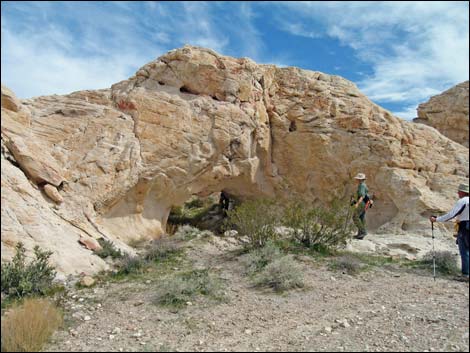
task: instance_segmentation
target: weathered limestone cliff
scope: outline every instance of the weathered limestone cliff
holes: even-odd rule
[[[20,101],[7,89],[2,86],[2,260],[11,257],[14,244],[21,239],[30,249],[34,243],[55,251],[54,259],[62,273],[95,272],[107,265],[78,243],[80,236],[84,242],[104,236],[118,242],[123,247],[132,239],[143,236],[154,238],[163,235],[171,206],[180,204],[194,195],[206,195],[223,190],[242,198],[265,196],[284,198],[297,194],[323,204],[337,197],[348,197],[356,187],[352,178],[358,172],[367,173],[369,189],[376,193],[376,205],[369,214],[370,225],[378,231],[397,232],[421,230],[429,224],[427,218],[431,213],[447,210],[455,202],[457,184],[468,181],[468,149],[448,139],[432,128],[400,120],[373,103],[350,82],[340,77],[294,68],[278,68],[272,65],[258,65],[249,59],[225,57],[207,49],[187,46],[170,52],[143,67],[130,79],[117,83],[107,90],[77,92],[64,96],[49,96]]]
[[[422,123],[433,127],[449,138],[469,148],[469,81],[466,81],[453,87],[439,95],[431,97],[428,102],[420,104],[417,110],[418,114],[418,118],[414,119],[414,122]]]

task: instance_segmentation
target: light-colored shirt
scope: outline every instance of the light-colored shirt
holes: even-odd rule
[[[443,216],[437,217],[436,221],[439,222],[445,222],[450,220],[456,217],[460,221],[468,221],[469,219],[469,198],[470,197],[466,196],[458,200],[457,202],[451,211]]]

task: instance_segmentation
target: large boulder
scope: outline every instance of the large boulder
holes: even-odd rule
[[[157,238],[164,234],[171,207],[181,204],[193,195],[205,196],[223,190],[242,199],[266,196],[281,199],[297,195],[324,205],[335,198],[348,198],[355,188],[353,177],[357,172],[366,172],[368,186],[376,195],[376,203],[369,215],[369,226],[377,231],[390,232],[422,231],[429,226],[429,214],[447,211],[454,204],[457,185],[468,180],[468,149],[446,138],[433,128],[404,121],[373,103],[350,82],[340,77],[294,68],[278,68],[272,65],[259,65],[246,58],[237,59],[220,55],[209,49],[187,46],[168,53],[143,67],[130,79],[117,83],[107,90],[75,92],[71,95],[39,97],[4,106],[2,92],[2,192],[2,214],[2,258],[10,256],[12,244],[34,234],[34,241],[50,247],[53,239],[57,257],[63,257],[59,250],[63,245],[69,251],[92,252],[79,246],[80,237],[107,237],[123,247],[131,240],[143,237]],[[80,256],[80,262],[68,257],[69,268],[63,265],[63,273],[81,267],[103,266],[98,257]],[[40,187],[53,184],[63,201],[50,200]],[[75,243],[74,247],[59,243],[59,237]],[[33,218],[31,223],[19,218],[18,214]]]
[[[453,87],[439,95],[431,97],[428,102],[420,104],[417,110],[418,114],[418,118],[414,119],[414,122],[421,123],[434,127],[444,135],[453,140],[469,148],[469,81],[466,81]]]

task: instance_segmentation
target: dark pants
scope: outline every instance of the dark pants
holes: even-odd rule
[[[362,201],[355,210],[354,208],[353,219],[354,223],[358,229],[358,236],[366,235],[367,234],[365,217],[366,214],[365,205]]]
[[[468,276],[469,274],[469,240],[470,236],[468,226],[468,221],[462,221],[459,225],[459,231],[457,239],[457,242],[461,259],[462,274]]]

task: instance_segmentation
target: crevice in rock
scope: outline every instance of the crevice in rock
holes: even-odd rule
[[[291,121],[289,128],[289,132],[293,132],[297,130],[296,123],[295,121]]]

